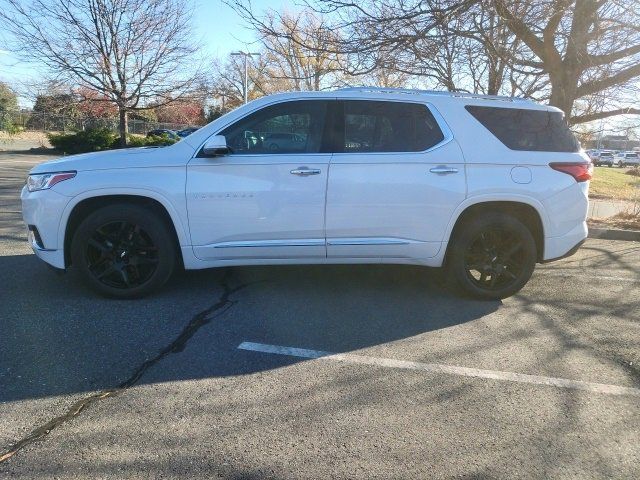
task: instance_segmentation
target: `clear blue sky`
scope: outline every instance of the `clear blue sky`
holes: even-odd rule
[[[245,46],[245,43],[255,40],[254,35],[245,26],[232,9],[220,0],[192,0],[195,8],[194,23],[194,34],[202,40],[205,55],[213,60],[227,56],[231,51],[241,49]],[[22,63],[9,52],[3,51],[4,45],[0,36],[0,81],[5,81],[19,89],[22,82],[28,80],[37,81],[40,71],[35,66]],[[256,11],[261,12],[268,8],[275,9],[296,9],[292,0],[269,1],[265,0],[252,0],[252,5]],[[23,106],[27,106],[31,103],[25,98],[21,98],[20,102]]]

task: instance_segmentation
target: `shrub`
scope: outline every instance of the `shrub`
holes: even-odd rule
[[[127,147],[129,148],[142,147],[147,146],[146,140],[148,140],[144,137],[135,135],[130,135],[127,139]],[[119,143],[120,138],[116,139],[116,144],[113,148],[120,148]]]
[[[153,135],[149,137],[144,137],[136,135],[129,135],[127,138],[127,148],[131,148],[153,146],[168,146],[174,144],[177,140],[170,138],[168,135],[164,134],[160,136]],[[112,147],[113,149],[121,148],[119,143],[121,139],[117,138],[113,141]]]
[[[146,146],[167,146],[175,144],[177,140],[168,136],[167,133],[159,136],[155,135],[150,136],[145,138]]]
[[[106,128],[96,128],[69,134],[47,134],[49,141],[54,148],[68,154],[73,154],[91,152],[120,148],[120,138],[110,130]],[[176,140],[171,138],[166,135],[158,136],[144,137],[129,135],[127,141],[127,147],[166,146],[174,144]]]
[[[628,175],[639,177],[640,177],[640,167],[636,166],[628,170],[626,173]]]
[[[111,149],[116,137],[109,129],[103,128],[97,128],[95,129],[89,129],[71,134],[48,134],[49,141],[54,148],[68,154],[73,154],[106,150]]]

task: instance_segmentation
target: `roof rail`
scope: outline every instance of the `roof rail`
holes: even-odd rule
[[[524,98],[498,95],[493,95],[477,94],[465,92],[456,92],[432,90],[411,89],[380,87],[373,87],[362,86],[358,87],[346,87],[337,89],[337,91],[343,91],[385,93],[418,94],[422,95],[454,97],[479,99],[496,100],[516,102],[530,102],[530,100]]]

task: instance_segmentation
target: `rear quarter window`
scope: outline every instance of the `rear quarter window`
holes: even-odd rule
[[[581,147],[565,121],[562,113],[553,111],[477,106],[466,105],[465,109],[507,147],[512,150],[554,152],[578,152]]]

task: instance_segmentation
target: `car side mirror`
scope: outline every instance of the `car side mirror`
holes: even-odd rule
[[[231,150],[228,146],[224,135],[214,135],[207,140],[204,145],[202,151],[203,156],[209,157],[213,157],[220,156],[228,154]]]

